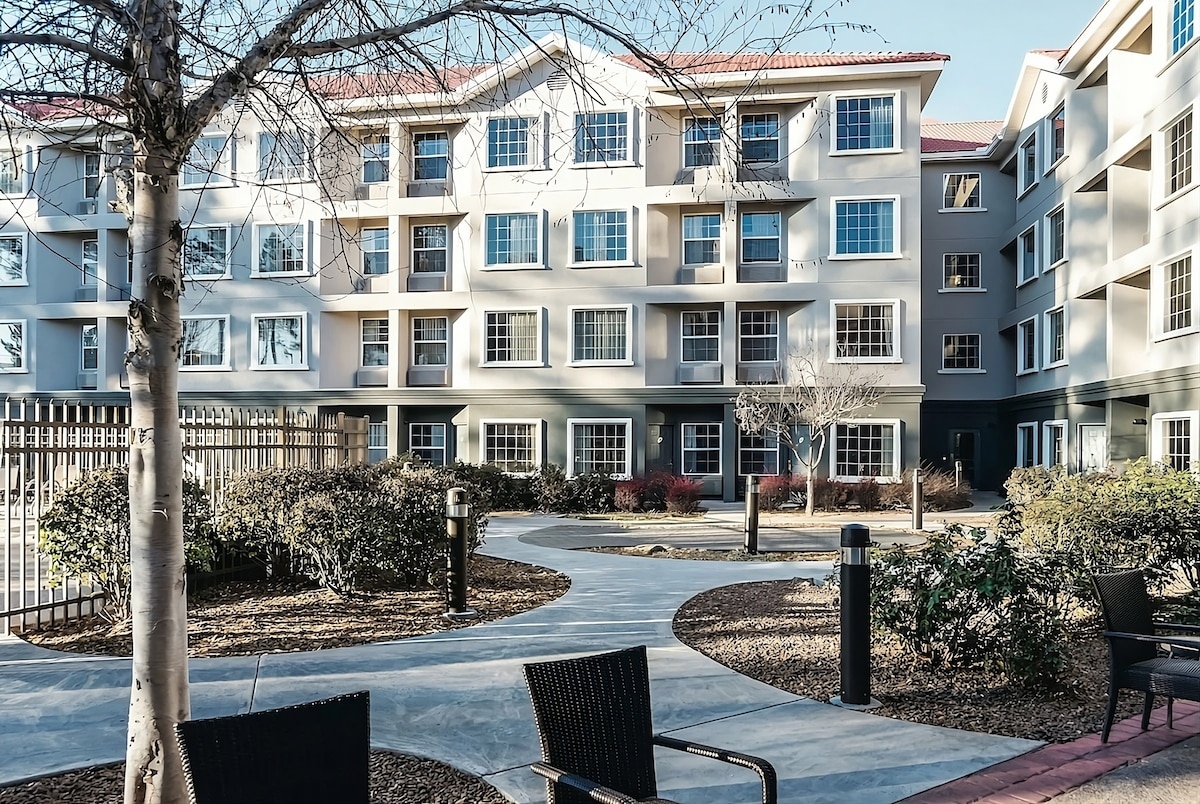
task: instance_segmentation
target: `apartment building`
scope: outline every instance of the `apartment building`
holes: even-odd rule
[[[488,68],[449,70],[438,83],[409,76],[361,76],[325,84],[332,113],[320,116],[300,102],[272,108],[255,96],[227,111],[196,145],[182,178],[185,275],[181,393],[186,402],[300,407],[369,416],[375,457],[411,451],[435,463],[464,459],[525,473],[551,461],[574,473],[597,470],[628,476],[661,468],[700,479],[707,493],[733,500],[740,476],[789,469],[778,444],[738,433],[731,404],[740,384],[786,378],[788,353],[817,349],[829,360],[863,362],[882,372],[888,393],[880,405],[833,431],[822,474],[849,480],[894,478],[920,458],[922,386],[921,111],[948,57],[935,53],[679,56],[692,90],[663,83],[631,62],[553,38]],[[65,117],[48,133],[13,135],[0,159],[0,394],[118,402],[127,399],[122,368],[130,277],[125,218],[118,213],[111,170],[119,161],[120,143]]]
[[[971,126],[925,126],[923,210],[923,376],[926,387],[922,454],[931,464],[967,457],[984,488],[996,483],[1011,466],[1060,465],[1071,471],[1095,471],[1142,455],[1183,469],[1200,467],[1200,330],[1195,268],[1200,242],[1200,176],[1194,167],[1196,111],[1200,106],[1200,58],[1193,0],[1108,0],[1067,50],[1033,52],[1025,59],[1005,120]]]

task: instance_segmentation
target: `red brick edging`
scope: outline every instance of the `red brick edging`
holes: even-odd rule
[[[1174,729],[1166,728],[1166,707],[1160,707],[1152,713],[1149,729],[1143,733],[1140,728],[1141,714],[1128,718],[1114,725],[1107,744],[1101,743],[1099,734],[1090,734],[1068,743],[1048,745],[966,776],[904,799],[898,804],[1039,804],[1118,768],[1143,758],[1200,733],[1200,703],[1177,700],[1174,705]]]

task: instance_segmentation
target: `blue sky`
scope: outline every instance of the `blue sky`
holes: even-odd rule
[[[841,33],[831,49],[838,51],[938,51],[951,57],[924,112],[925,117],[945,121],[1000,119],[1005,115],[1024,55],[1029,50],[1068,47],[1102,6],[1104,0],[1002,0],[993,3],[980,0],[849,0],[837,13],[841,19],[873,25],[879,34]],[[804,51],[829,49],[827,40],[819,33],[798,38],[787,50]]]

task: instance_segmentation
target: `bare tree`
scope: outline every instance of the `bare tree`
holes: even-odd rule
[[[442,91],[454,103],[447,75],[455,65],[470,67],[531,44],[551,31],[606,50],[628,51],[640,65],[688,94],[682,73],[667,55],[684,45],[707,51],[724,49],[772,51],[804,31],[864,28],[829,16],[846,0],[741,7],[723,15],[716,0],[594,0],[578,4],[521,0],[437,0],[431,3],[365,0],[9,0],[0,16],[0,97],[6,134],[38,125],[49,140],[64,144],[90,124],[127,143],[110,157],[110,172],[118,178],[118,206],[127,214],[135,278],[128,313],[130,348],[126,356],[131,404],[130,486],[133,660],[125,800],[129,804],[185,801],[173,725],[189,716],[184,555],[181,522],[181,435],[178,422],[178,368],[180,359],[183,231],[179,190],[180,171],[205,128],[239,97],[278,90],[276,110],[283,117],[299,94],[320,110],[329,98],[320,91],[336,78],[363,76],[359,94],[397,95],[419,74],[423,92]],[[771,36],[753,41],[754,30],[772,30]],[[380,76],[408,76],[388,86]],[[775,25],[760,23],[764,14],[778,19]]]
[[[854,414],[874,408],[884,395],[882,372],[865,370],[859,362],[829,362],[824,348],[816,345],[790,355],[775,382],[746,385],[735,399],[735,417],[742,432],[775,439],[789,450],[798,465],[804,465],[806,472],[806,514],[812,515],[814,508],[814,476],[824,454],[831,429]]]

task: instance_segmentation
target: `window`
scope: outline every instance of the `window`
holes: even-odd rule
[[[781,214],[777,212],[747,212],[741,214],[741,260],[742,264],[765,263],[779,263],[781,259]]]
[[[888,149],[896,148],[894,128],[894,108],[895,98],[891,96],[877,97],[839,98],[836,102],[836,133],[834,145],[834,152]]]
[[[366,184],[387,182],[390,177],[390,164],[391,158],[390,137],[386,135],[367,135],[362,141],[360,151],[362,167],[362,182]]]
[[[720,362],[720,311],[686,311],[681,313],[681,362]]]
[[[414,273],[446,273],[448,266],[448,226],[444,224],[421,224],[412,227],[412,260]]]
[[[259,240],[258,261],[256,268],[257,274],[301,274],[307,271],[306,251],[307,227],[302,222],[292,224],[273,224],[257,226],[257,231]]]
[[[775,310],[744,310],[739,313],[739,362],[779,362],[779,312]]]
[[[1067,363],[1066,338],[1066,319],[1064,307],[1059,307],[1045,312],[1045,346],[1046,350],[1044,368],[1049,368]]]
[[[485,364],[540,364],[541,346],[539,312],[534,310],[485,312],[486,322],[484,360]]]
[[[1039,465],[1037,444],[1038,424],[1033,422],[1017,424],[1017,452],[1016,465],[1023,468],[1027,468]]]
[[[94,199],[98,197],[101,181],[101,155],[96,152],[88,152],[83,155],[83,199]]]
[[[778,475],[780,471],[780,450],[777,436],[773,434],[743,434],[739,435],[738,450],[738,474],[742,476],[749,475]]]
[[[632,359],[628,326],[630,307],[606,309],[573,309],[572,314],[571,363],[630,363]]]
[[[1192,183],[1193,125],[1193,117],[1190,111],[1166,129],[1165,143],[1166,147],[1166,194],[1171,195],[1187,187]]]
[[[1194,307],[1192,257],[1188,255],[1174,261],[1165,266],[1163,270],[1163,312],[1162,325],[1164,334],[1191,329],[1194,321]]]
[[[0,236],[0,285],[27,285],[27,279],[25,257],[25,235],[8,235]]]
[[[374,464],[386,459],[388,444],[388,428],[386,422],[368,422],[367,442],[368,464]]]
[[[360,244],[362,260],[362,272],[363,276],[384,275],[389,272],[389,231],[385,226],[376,228],[365,228],[360,231]]]
[[[98,326],[94,324],[84,324],[81,328],[81,359],[80,368],[84,371],[95,371],[98,367]]]
[[[534,142],[535,120],[527,118],[496,118],[488,120],[487,131],[487,167],[492,168],[532,167],[534,155]]]
[[[413,135],[413,177],[415,181],[444,181],[448,175],[448,164],[449,148],[448,133],[444,131],[433,131],[431,132],[418,132]]]
[[[433,317],[416,317],[412,319],[413,365],[424,366],[448,366],[448,318],[444,316]]]
[[[835,425],[833,472],[837,480],[854,482],[866,479],[887,480],[899,477],[898,422],[850,421]]]
[[[199,369],[228,368],[228,318],[224,316],[199,316],[182,318],[181,369]]]
[[[82,240],[81,255],[81,286],[88,287],[96,286],[98,282],[99,264],[99,253],[98,240],[93,239]]]
[[[361,332],[361,367],[385,367],[389,365],[389,323],[387,318],[364,318],[360,320]]]
[[[1043,423],[1042,439],[1043,443],[1043,456],[1042,465],[1048,468],[1058,466],[1067,467],[1067,430],[1068,422],[1064,420],[1056,420]]]
[[[192,147],[182,167],[181,178],[181,186],[199,186],[211,183],[227,182],[232,178],[223,155],[229,141],[224,135],[206,135],[198,138]]]
[[[1066,258],[1065,214],[1065,208],[1060,206],[1048,214],[1045,219],[1047,246],[1047,270],[1052,269]]]
[[[14,152],[0,153],[0,195],[15,195],[20,194],[24,191],[21,167],[21,154]]]
[[[1031,227],[1018,236],[1018,267],[1019,273],[1018,286],[1036,278],[1039,270],[1038,245],[1036,227]]]
[[[190,227],[186,232],[183,248],[183,266],[184,276],[192,279],[219,278],[229,276],[229,231],[227,227]]]
[[[943,255],[943,290],[968,290],[981,288],[981,255],[977,253],[949,253]]]
[[[575,140],[575,164],[603,164],[617,162],[625,162],[629,160],[629,144],[628,113],[624,111],[580,113],[575,116],[576,135]]]
[[[1048,139],[1051,149],[1050,154],[1052,166],[1065,156],[1066,133],[1065,124],[1065,105],[1060,105],[1048,119]]]
[[[1021,144],[1018,154],[1018,195],[1022,194],[1036,184],[1038,179],[1037,137],[1036,132]]]
[[[27,372],[25,338],[26,320],[0,320],[0,372],[17,373],[23,373]]]
[[[628,242],[628,212],[621,210],[610,211],[578,211],[573,214],[573,261],[578,264],[596,262],[622,262],[628,260],[629,255]]]
[[[946,372],[965,371],[978,371],[982,370],[981,361],[981,334],[944,334],[943,339],[942,368]]]
[[[834,361],[894,362],[899,356],[896,333],[897,302],[891,301],[874,302],[833,302],[836,335]]]
[[[687,120],[684,133],[684,166],[690,168],[716,165],[718,161],[718,150],[721,133],[720,123],[716,118],[704,117]]]
[[[685,265],[710,264],[721,262],[720,249],[721,215],[717,213],[683,215],[683,261]]]
[[[870,255],[897,256],[897,240],[895,230],[895,210],[898,203],[897,199],[866,199],[862,200],[834,200],[834,255]]]
[[[420,423],[414,422],[409,424],[409,452],[426,463],[435,466],[446,466],[446,425],[442,423]]]
[[[1173,0],[1171,16],[1171,54],[1179,53],[1195,36],[1195,0]]]
[[[534,422],[481,422],[483,437],[482,459],[484,464],[496,466],[503,471],[514,473],[528,473],[533,471],[540,465],[538,423]]]
[[[1017,327],[1017,373],[1022,374],[1038,371],[1038,349],[1037,322],[1036,318],[1031,318],[1019,323]]]
[[[1154,461],[1165,464],[1179,471],[1189,471],[1200,468],[1200,453],[1198,449],[1200,430],[1200,414],[1195,411],[1183,411],[1155,414],[1152,423],[1152,442],[1151,456]]]
[[[948,173],[943,175],[943,199],[942,210],[948,210],[981,209],[981,200],[980,173]]]
[[[571,450],[568,456],[568,475],[573,476],[588,473],[598,473],[620,477],[631,477],[631,461],[632,453],[630,439],[632,424],[630,419],[616,420],[568,419],[568,429],[570,436]]]
[[[305,316],[301,314],[276,316],[253,316],[254,350],[254,367],[268,369],[307,369],[307,355],[305,325]]]
[[[536,213],[518,213],[514,214],[490,214],[485,216],[485,228],[486,246],[485,265],[490,266],[517,265],[535,265],[540,263],[540,236],[539,225],[540,215]]]
[[[721,475],[721,423],[716,423],[682,424],[682,466],[684,475]]]
[[[741,117],[740,136],[743,163],[774,163],[779,161],[780,155],[779,115],[775,113],[746,114]]]
[[[286,130],[277,133],[263,132],[259,134],[259,178],[263,181],[304,181],[308,179],[309,169],[310,140],[308,135],[294,130]]]

